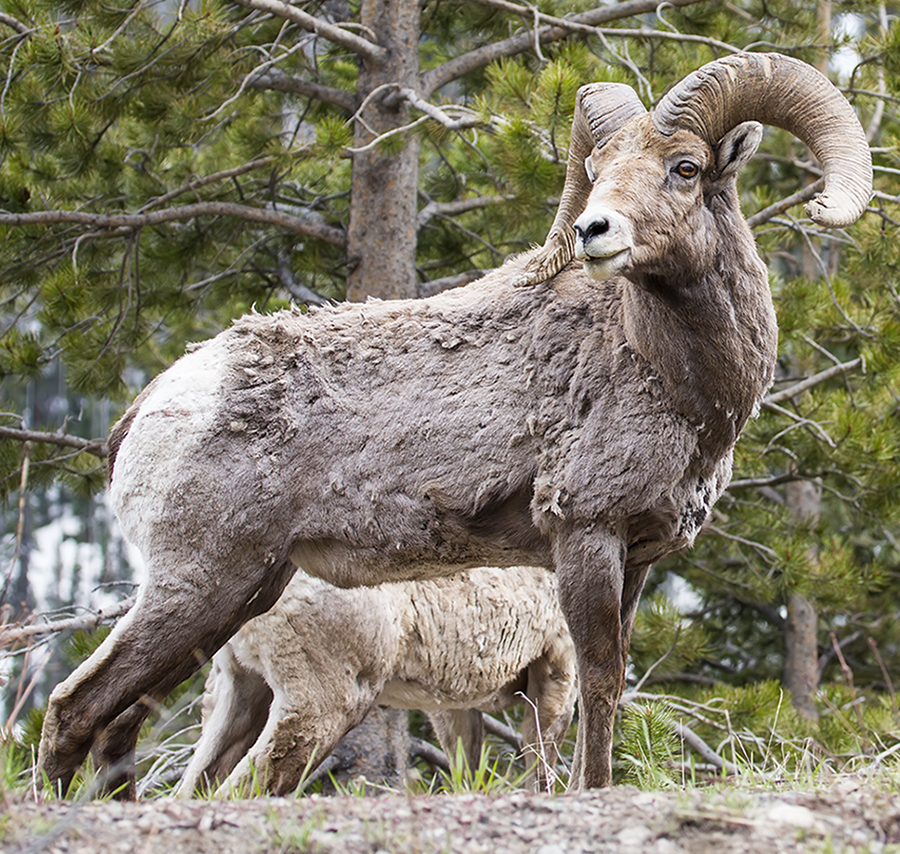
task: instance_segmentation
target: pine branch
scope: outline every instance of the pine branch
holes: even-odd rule
[[[358,99],[352,93],[319,84],[275,70],[271,70],[252,77],[248,82],[248,87],[254,89],[278,91],[297,94],[336,106],[351,114],[355,112],[358,106]]]
[[[191,219],[201,216],[229,216],[269,225],[273,225],[341,247],[346,246],[346,236],[343,230],[274,210],[223,202],[205,202],[141,214],[94,214],[75,211],[57,210],[18,214],[0,213],[0,224],[15,226],[39,224],[66,223],[83,224],[101,228],[138,228]]]
[[[672,729],[678,737],[698,754],[702,759],[711,764],[720,771],[724,771],[729,774],[740,774],[740,768],[720,755],[689,727],[676,721],[672,721]],[[623,709],[640,699],[646,699],[662,703],[677,712],[682,710],[673,707],[669,700],[663,696],[650,694],[643,694],[638,691],[628,691],[621,699],[619,705]]]
[[[383,64],[387,59],[389,54],[388,50],[337,26],[307,13],[292,5],[276,0],[235,0],[235,2],[247,8],[269,13],[297,24],[303,28],[355,53],[365,59],[379,65]]]
[[[470,51],[444,63],[421,76],[421,92],[427,98],[436,90],[454,80],[503,57],[513,56],[531,49],[534,45],[556,42],[570,35],[578,25],[592,26],[656,11],[661,4],[656,0],[627,0],[583,12],[565,20],[565,26],[551,25],[523,32],[509,38]],[[672,0],[664,5],[680,7],[694,4],[701,0]]]
[[[105,443],[99,440],[88,440],[59,433],[38,432],[4,427],[0,427],[0,439],[10,439],[21,442],[35,442],[56,445],[60,447],[68,447],[91,454],[100,459],[106,459],[107,449]]]

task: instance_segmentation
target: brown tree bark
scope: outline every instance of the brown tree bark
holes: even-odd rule
[[[787,618],[784,631],[785,656],[783,681],[786,689],[790,692],[793,705],[802,716],[810,720],[819,719],[815,699],[818,684],[818,651],[817,638],[818,618],[816,606],[812,600],[797,592],[791,592],[788,597],[787,608]],[[786,485],[786,502],[792,520],[797,524],[806,524],[819,518],[821,504],[821,484],[816,481],[796,481]],[[809,556],[815,562],[818,556],[816,550],[812,550]]]
[[[386,152],[380,145],[353,154],[350,215],[347,236],[348,266],[347,299],[359,301],[371,296],[388,299],[416,297],[415,255],[419,143],[415,134],[394,137]],[[361,24],[374,34],[375,41],[388,50],[384,63],[362,58],[359,79],[360,101],[368,100],[355,124],[354,149],[364,148],[380,135],[407,124],[409,111],[406,101],[396,95],[397,87],[417,88],[420,5],[409,0],[363,0],[360,14]]]

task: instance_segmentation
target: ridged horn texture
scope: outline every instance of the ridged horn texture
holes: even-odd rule
[[[544,244],[529,261],[519,279],[514,282],[517,286],[533,285],[548,279],[560,271],[573,257],[575,236],[573,223],[585,208],[592,186],[585,170],[585,161],[595,146],[600,148],[617,131],[633,118],[647,112],[634,90],[626,84],[608,83],[592,83],[579,88],[576,99],[565,181],[556,215]]]
[[[633,118],[647,112],[634,90],[626,84],[606,83],[593,83],[580,87],[577,93],[564,186],[553,227],[562,226],[569,227],[585,208],[592,184],[585,170],[585,161],[595,147],[602,147],[611,136]]]
[[[745,121],[756,121],[782,128],[792,133],[808,146],[823,168],[825,184],[823,193],[807,205],[807,214],[817,223],[825,227],[843,227],[852,224],[864,211],[872,195],[872,160],[865,134],[850,104],[825,76],[808,64],[785,55],[742,53],[711,62],[685,78],[665,95],[652,114],[654,124],[660,132],[668,135],[680,128],[691,130],[714,146],[731,128]]]

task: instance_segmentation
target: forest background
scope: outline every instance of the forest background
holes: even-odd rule
[[[791,134],[771,128],[740,181],[742,201],[769,269],[781,332],[776,385],[738,444],[734,479],[694,549],[655,566],[644,597],[632,644],[633,691],[651,727],[673,715],[699,729],[724,714],[729,724],[708,738],[721,753],[730,732],[766,733],[775,726],[825,764],[889,753],[900,740],[900,714],[891,674],[900,673],[900,195],[900,7],[878,2],[773,0],[637,0],[599,5],[593,0],[547,0],[534,6],[498,0],[336,0],[291,4],[273,0],[123,2],[0,0],[0,486],[3,490],[0,595],[4,623],[0,723],[8,743],[26,741],[51,687],[72,668],[71,635],[48,627],[88,627],[120,612],[135,583],[136,557],[119,535],[105,503],[104,435],[138,390],[194,342],[212,336],[241,313],[344,299],[419,297],[465,283],[545,237],[562,187],[575,92],[584,82],[628,82],[649,107],[676,81],[705,62],[741,50],[777,50],[815,64],[835,81],[856,108],[873,148],[876,191],[866,215],[846,231],[821,231],[804,218],[802,203],[820,189],[820,167]]]

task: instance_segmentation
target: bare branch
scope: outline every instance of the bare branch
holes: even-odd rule
[[[497,59],[518,54],[530,50],[536,42],[544,44],[561,40],[572,33],[580,25],[594,26],[611,21],[654,12],[661,4],[656,0],[627,0],[622,2],[606,5],[573,16],[569,19],[558,19],[566,22],[564,26],[545,26],[536,31],[528,30],[506,39],[470,51],[444,63],[421,76],[421,91],[427,98],[437,89],[458,78]],[[701,0],[671,0],[666,6],[688,6]]]
[[[762,407],[785,416],[795,422],[795,426],[807,427],[813,432],[819,435],[822,440],[826,442],[830,448],[834,449],[837,447],[833,440],[827,434],[820,424],[815,421],[800,416],[776,404],[764,401]]]
[[[10,439],[22,442],[35,442],[55,445],[61,447],[68,447],[91,454],[101,459],[105,459],[107,454],[106,444],[100,440],[88,440],[59,433],[38,432],[4,427],[0,427],[0,439]]]
[[[165,194],[150,200],[147,204],[138,209],[139,214],[149,209],[166,203],[186,193],[193,192],[212,183],[240,176],[257,168],[269,165],[274,162],[274,157],[264,157],[235,168],[215,173],[199,178]]]
[[[329,303],[326,299],[298,280],[290,268],[288,257],[287,253],[280,253],[278,257],[278,277],[282,285],[290,294],[293,299],[308,305],[323,305]]]
[[[487,207],[509,201],[508,197],[500,196],[483,196],[443,203],[430,201],[422,208],[417,217],[417,229],[422,229],[434,216],[452,216]]]
[[[319,84],[275,70],[271,70],[253,77],[248,82],[248,88],[278,91],[309,97],[338,107],[351,114],[355,112],[358,106],[358,98],[351,93]]]
[[[1,23],[13,29],[21,35],[30,35],[32,31],[28,26],[9,15],[5,13],[0,13],[0,23]]]
[[[40,224],[65,223],[84,224],[102,228],[139,228],[157,225],[168,222],[186,220],[201,216],[230,216],[255,222],[281,227],[298,234],[319,239],[342,248],[347,244],[344,231],[313,220],[296,217],[280,211],[224,202],[205,202],[141,214],[117,214],[107,215],[61,210],[56,210],[17,214],[0,213],[0,223],[14,226]]]
[[[483,122],[474,111],[459,106],[453,107],[464,116],[459,119],[453,119],[445,111],[423,99],[413,90],[402,86],[397,92],[414,107],[437,121],[446,128],[452,130],[467,129]]]
[[[476,0],[476,2],[516,14],[528,20],[563,28],[571,32],[596,35],[619,37],[648,38],[699,43],[734,53],[740,52],[741,48],[708,37],[642,28],[638,29],[601,28],[584,23],[578,23],[573,19],[560,18],[542,13],[534,7],[519,6],[506,0]]]
[[[483,719],[485,731],[501,739],[520,752],[523,748],[523,741],[520,735],[514,730],[490,715],[483,713]]]
[[[134,603],[135,597],[129,597],[105,610],[100,610],[78,617],[25,626],[21,625],[15,628],[0,627],[0,649],[17,642],[26,641],[38,636],[58,633],[66,631],[76,631],[94,628],[108,620],[116,618],[126,613]]]
[[[702,759],[710,763],[720,771],[724,770],[728,774],[736,775],[740,774],[740,767],[721,756],[690,728],[678,722],[674,722],[673,728],[677,736],[696,752]]]
[[[238,4],[251,9],[269,13],[297,24],[303,28],[355,53],[367,60],[380,65],[386,61],[389,53],[386,49],[356,35],[338,26],[311,15],[292,5],[276,0],[235,0]]]
[[[780,403],[790,399],[827,380],[860,367],[864,365],[863,357],[860,357],[849,362],[838,364],[813,375],[798,383],[780,391],[769,395],[763,400],[763,405]]]
[[[412,738],[410,744],[410,760],[414,761],[420,759],[448,773],[451,771],[451,765],[445,753],[441,750],[424,739]]]
[[[747,218],[748,225],[752,228],[764,223],[781,214],[793,206],[809,201],[824,188],[824,178],[819,178],[818,180],[795,193],[761,210]]]

